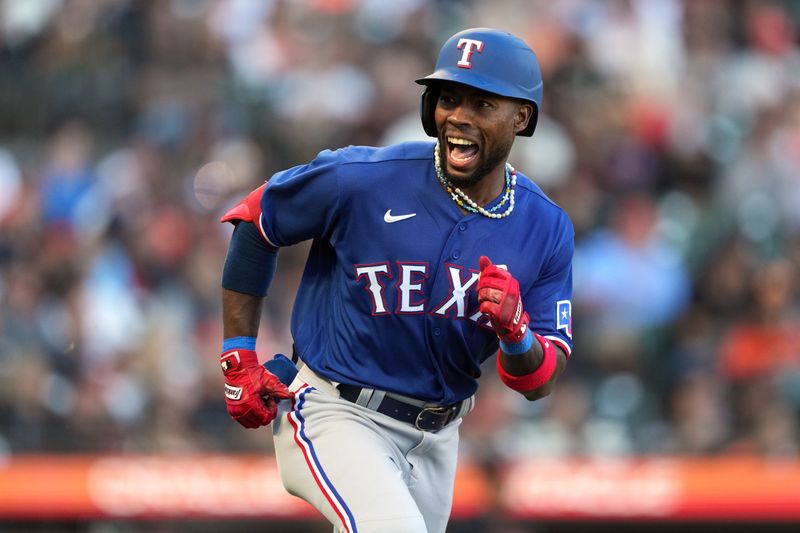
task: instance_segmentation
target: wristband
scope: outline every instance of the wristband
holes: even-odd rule
[[[223,339],[222,352],[226,352],[233,349],[251,350],[255,350],[256,346],[256,337],[243,336],[234,337]]]
[[[499,376],[505,385],[512,389],[522,393],[534,390],[546,384],[551,378],[556,368],[557,364],[556,348],[553,343],[537,334],[533,333],[537,341],[542,345],[543,351],[543,358],[539,367],[531,373],[521,376],[514,376],[505,371],[501,364],[499,354],[496,360],[496,365]]]
[[[499,344],[502,351],[509,355],[518,355],[523,354],[529,351],[533,343],[534,338],[530,329],[526,329],[526,332],[521,340],[515,343],[510,343],[501,339]]]

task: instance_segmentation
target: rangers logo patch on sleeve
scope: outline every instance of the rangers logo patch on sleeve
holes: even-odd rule
[[[557,330],[564,330],[565,334],[572,340],[572,329],[571,306],[571,300],[561,300],[556,303],[556,326]]]

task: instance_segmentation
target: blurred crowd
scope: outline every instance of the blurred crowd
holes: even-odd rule
[[[800,321],[798,291],[800,237],[800,2],[753,0],[492,0],[0,0],[0,455],[33,452],[136,452],[269,451],[270,433],[242,429],[226,415],[217,360],[222,338],[219,279],[231,228],[218,222],[220,214],[276,171],[311,159],[320,149],[425,138],[417,113],[421,89],[412,80],[430,72],[442,42],[457,30],[474,26],[496,26],[521,36],[537,51],[545,79],[543,114],[534,138],[517,140],[511,160],[569,212],[576,229],[574,304],[575,351],[552,396],[531,404],[503,386],[487,363],[476,409],[463,424],[462,454],[488,464],[524,456],[756,453],[766,455],[797,455],[800,408]],[[257,343],[262,356],[290,350],[289,317],[308,246],[283,249]]]

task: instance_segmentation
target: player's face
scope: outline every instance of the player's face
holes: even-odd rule
[[[507,98],[456,83],[447,83],[442,85],[436,107],[435,116],[441,150],[443,170],[454,185],[467,188],[478,183],[491,173],[498,179],[503,179],[503,168],[514,141],[516,133],[525,128],[532,114],[532,106],[514,99]]]

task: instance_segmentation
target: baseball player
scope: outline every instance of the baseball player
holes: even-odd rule
[[[435,142],[408,142],[381,148],[355,146],[322,152],[310,163],[278,172],[222,218],[236,224],[222,275],[224,338],[221,360],[228,414],[249,429],[272,423],[278,465],[285,489],[314,505],[340,532],[444,532],[450,514],[461,418],[472,409],[482,362],[496,355],[496,368],[503,383],[533,401],[549,394],[572,349],[571,311],[573,228],[569,218],[533,181],[506,162],[516,135],[532,136],[542,101],[542,79],[535,54],[516,36],[492,29],[478,28],[455,33],[442,47],[434,73],[415,81],[425,87],[421,102],[421,123]],[[277,359],[262,367],[254,350],[262,304],[276,267],[277,249],[309,239],[313,241],[294,305],[291,325],[296,365],[282,366]]]

